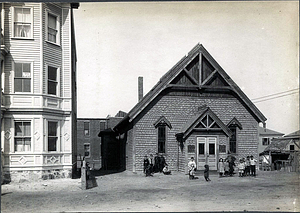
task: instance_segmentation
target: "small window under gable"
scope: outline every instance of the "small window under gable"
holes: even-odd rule
[[[169,121],[163,116],[161,116],[154,124],[155,128],[157,128],[157,141],[158,153],[166,153],[166,147],[167,135],[166,126],[170,127],[168,128],[172,128],[172,127]]]
[[[165,125],[169,127],[171,130],[172,127],[170,122],[163,116],[162,116],[153,124],[155,127],[156,128],[160,125]]]

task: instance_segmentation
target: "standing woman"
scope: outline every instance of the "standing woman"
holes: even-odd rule
[[[219,177],[222,177],[225,172],[225,166],[222,158],[220,158],[219,161],[219,166],[218,164],[219,170]]]

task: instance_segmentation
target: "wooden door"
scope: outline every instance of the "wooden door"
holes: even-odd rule
[[[204,165],[207,164],[209,165],[210,170],[217,170],[217,155],[216,151],[217,139],[216,137],[197,137],[197,169],[200,170],[204,170]]]

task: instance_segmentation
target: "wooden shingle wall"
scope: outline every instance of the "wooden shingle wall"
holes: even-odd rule
[[[157,151],[157,130],[153,125],[160,116],[164,116],[172,125],[172,129],[167,128],[167,136],[166,151],[165,158],[171,170],[177,170],[178,143],[176,139],[175,134],[179,132],[182,127],[193,115],[197,114],[198,107],[205,105],[211,108],[211,109],[222,121],[226,125],[235,116],[242,125],[243,129],[241,130],[237,129],[237,158],[252,155],[258,159],[257,149],[258,135],[258,123],[245,107],[241,103],[238,99],[231,95],[206,94],[202,96],[198,94],[190,94],[186,97],[184,93],[177,92],[162,96],[162,94],[157,98],[138,116],[134,122],[135,129],[134,138],[136,147],[135,149],[136,171],[142,171],[143,165],[143,156],[152,153],[154,156]],[[184,172],[187,162],[186,147],[179,152],[179,170]],[[219,140],[220,144],[226,144],[228,149],[229,142],[228,137],[220,133]],[[189,137],[185,145],[192,143]],[[128,163],[130,160],[131,155],[128,155]],[[130,143],[130,137],[128,137],[128,142]],[[226,153],[222,153],[224,157]],[[196,133],[191,134],[196,136]],[[128,166],[127,169],[131,170]]]

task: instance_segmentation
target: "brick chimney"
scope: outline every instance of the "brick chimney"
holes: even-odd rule
[[[138,79],[138,101],[140,101],[143,97],[143,77],[139,76]]]

